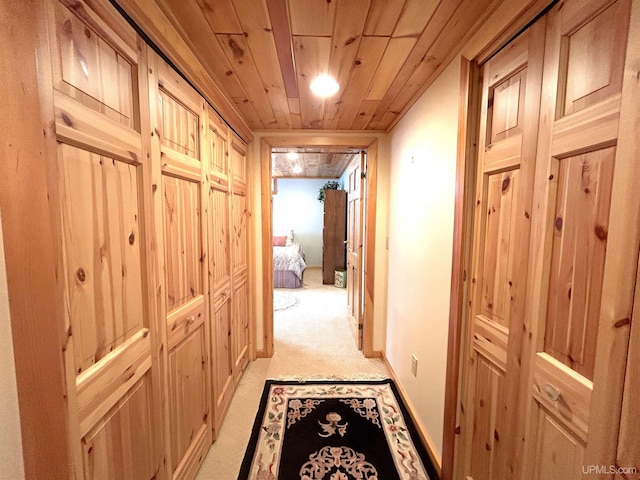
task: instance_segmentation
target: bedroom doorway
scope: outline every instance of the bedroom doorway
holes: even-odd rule
[[[274,343],[274,313],[273,309],[274,275],[274,265],[273,248],[274,237],[286,236],[286,232],[277,231],[282,225],[274,225],[272,194],[278,191],[278,177],[274,175],[272,164],[272,152],[284,153],[288,150],[320,149],[333,149],[337,152],[346,152],[351,154],[348,160],[348,166],[337,173],[343,174],[343,189],[349,189],[349,174],[353,180],[356,176],[363,186],[358,190],[363,201],[353,204],[358,206],[358,227],[356,231],[362,239],[351,242],[352,259],[350,266],[357,266],[356,277],[358,281],[352,283],[348,293],[354,297],[349,299],[350,312],[357,313],[358,317],[351,320],[356,345],[362,350],[365,357],[373,357],[373,298],[374,258],[367,252],[374,252],[375,234],[375,210],[377,143],[377,138],[309,137],[293,136],[289,138],[262,138],[261,143],[262,221],[262,233],[263,269],[262,273],[263,321],[263,349],[257,352],[258,356],[269,357],[273,355]],[[363,170],[359,168],[357,174],[353,175],[353,165],[360,165],[365,158],[361,152],[367,151],[368,169],[366,177]],[[372,204],[373,208],[363,209],[366,203]],[[289,273],[278,273],[278,275],[292,275]],[[291,169],[297,165],[292,163]]]

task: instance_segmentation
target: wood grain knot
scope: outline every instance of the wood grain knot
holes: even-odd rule
[[[84,33],[87,38],[90,39],[92,35],[91,30],[87,28],[85,28]]]
[[[73,122],[71,119],[65,112],[61,112],[60,116],[63,122],[69,127],[73,127]]]
[[[510,177],[507,177],[503,180],[501,190],[502,188],[502,193],[504,193],[508,190],[510,183]]]
[[[606,227],[602,225],[597,225],[594,230],[595,235],[596,235],[599,240],[604,241],[607,239],[608,235],[608,231]]]
[[[362,61],[359,59],[356,59],[354,63],[357,67],[358,66],[362,64]]]
[[[630,318],[626,317],[624,318],[619,320],[614,323],[614,328],[620,328],[622,327],[630,324]]]
[[[563,218],[560,216],[556,218],[555,223],[555,227],[558,232],[562,231],[563,223]]]
[[[347,46],[355,42],[356,41],[356,37],[352,37],[354,36],[350,37],[345,41],[344,46]]]
[[[132,231],[128,238],[129,243],[130,245],[134,245],[135,241],[135,233],[133,232]]]
[[[81,266],[77,271],[76,274],[76,276],[78,280],[80,283],[84,283],[85,282],[87,277],[86,272]]]

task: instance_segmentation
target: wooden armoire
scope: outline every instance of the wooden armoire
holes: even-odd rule
[[[325,193],[323,227],[323,253],[322,272],[323,284],[333,284],[335,279],[335,271],[338,269],[344,269],[346,260],[346,191],[342,190],[334,190],[326,189]]]

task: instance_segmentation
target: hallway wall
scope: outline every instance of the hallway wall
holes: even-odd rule
[[[445,382],[453,234],[460,63],[460,59],[455,59],[390,133],[391,145],[390,207],[388,268],[389,282],[388,292],[386,357],[411,400],[422,423],[430,436],[436,455],[441,458],[442,445]],[[417,377],[413,376],[410,370],[412,353],[418,358]]]
[[[323,204],[317,200],[319,189],[329,180],[325,179],[277,179],[277,194],[272,197],[273,213],[273,228],[274,232],[294,229],[294,241],[301,244],[305,254],[305,261],[308,266],[322,266],[323,244],[323,227],[324,211]]]
[[[2,224],[0,221],[0,406],[0,442],[3,446],[0,450],[0,478],[21,479],[25,478],[24,470],[21,431],[18,413],[18,404],[12,330],[11,328],[7,282],[2,230]]]

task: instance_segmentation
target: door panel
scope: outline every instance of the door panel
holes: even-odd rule
[[[163,241],[160,248],[164,270],[164,309],[167,346],[166,360],[169,467],[174,479],[193,478],[211,442],[210,385],[210,330],[207,289],[207,269],[205,252],[207,224],[203,214],[208,193],[203,187],[205,175],[201,152],[205,110],[203,100],[162,60],[154,56],[155,65],[151,91],[152,103],[155,107],[156,159],[160,159],[162,196],[162,222],[158,223]]]
[[[48,28],[53,92],[41,92],[54,102],[57,158],[51,170],[58,187],[51,192],[53,218],[59,219],[61,271],[60,278],[64,304],[64,330],[69,334],[62,353],[66,370],[69,431],[72,443],[74,478],[109,479],[163,478],[159,370],[152,362],[154,348],[158,343],[148,286],[149,266],[154,262],[146,255],[153,236],[145,227],[151,224],[145,208],[148,198],[145,188],[150,177],[149,165],[141,162],[143,143],[140,133],[140,95],[145,88],[138,84],[139,70],[146,71],[146,57],[134,30],[108,6],[97,5],[95,10],[83,2],[43,2]]]
[[[526,292],[528,251],[532,203],[543,52],[540,48],[544,38],[544,22],[528,30],[483,65],[481,70],[482,86],[478,168],[476,179],[476,192],[469,319],[468,369],[461,418],[464,431],[461,441],[465,477],[477,480],[516,478],[520,469],[517,435],[518,428],[524,429],[523,418],[518,409],[521,393],[521,351],[523,342],[524,306]]]
[[[347,311],[350,328],[358,349],[362,351],[362,333],[363,323],[362,300],[362,252],[363,242],[362,221],[363,217],[362,213],[363,205],[361,200],[363,195],[363,178],[365,155],[362,151],[359,160],[355,160],[348,174],[347,203]]]
[[[536,191],[540,225],[534,248],[534,290],[532,294],[532,317],[536,336],[530,392],[533,400],[530,418],[531,433],[527,448],[529,472],[536,472],[536,478],[577,478],[583,465],[613,465],[615,461],[629,330],[628,326],[638,255],[637,225],[632,226],[639,203],[637,192],[637,163],[625,144],[631,137],[618,136],[626,103],[622,100],[623,78],[631,1],[622,0],[611,2],[581,2],[573,0],[551,10],[545,53],[543,96]],[[630,119],[638,113],[629,111]]]

